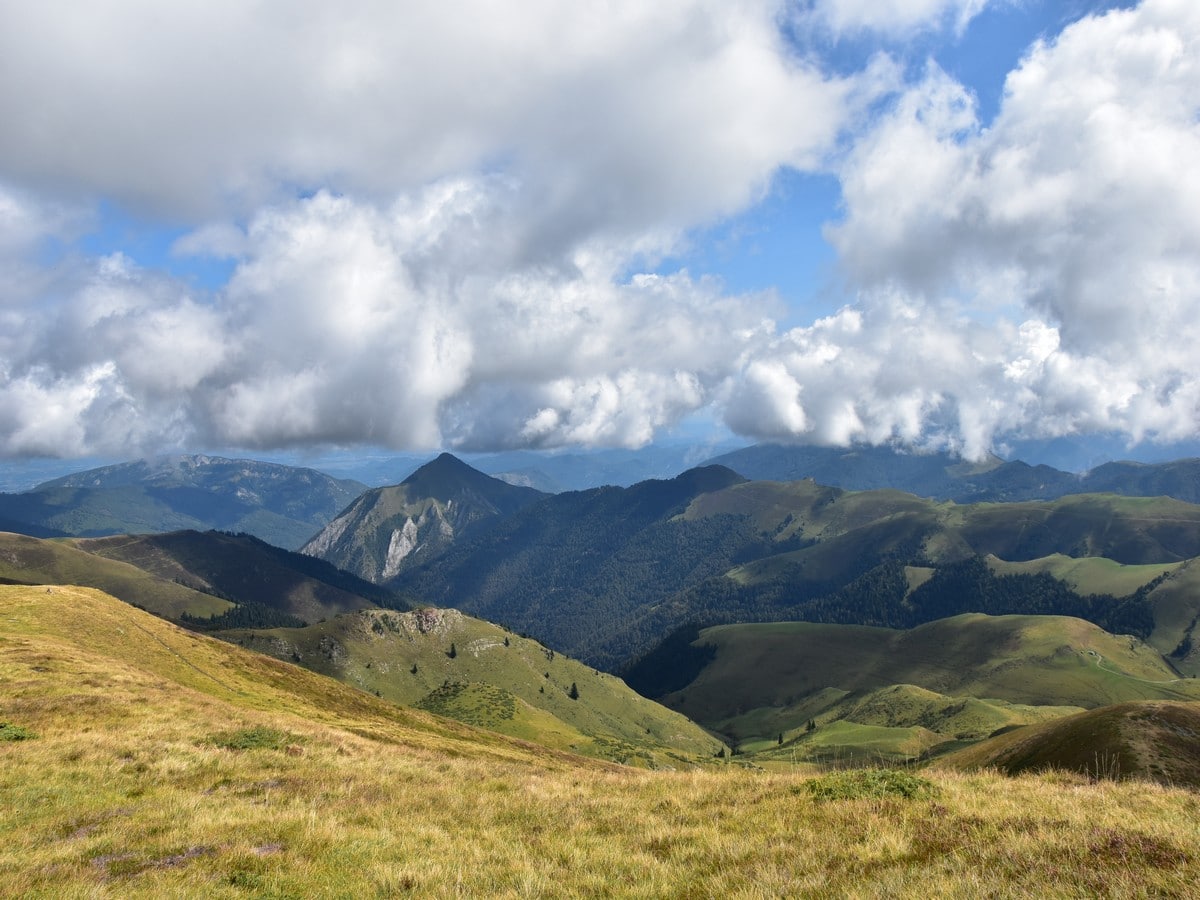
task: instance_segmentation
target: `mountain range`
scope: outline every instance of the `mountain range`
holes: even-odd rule
[[[414,704],[519,737],[608,759],[657,766],[711,752],[721,744],[666,723],[623,716],[641,704],[612,671],[763,761],[788,757],[826,760],[871,747],[883,757],[905,759],[944,753],[1005,728],[1030,726],[1104,703],[1189,697],[1187,681],[1200,667],[1193,638],[1200,614],[1200,507],[1178,499],[1098,493],[1016,502],[956,502],[885,488],[849,490],[813,480],[750,480],[727,465],[706,465],[666,479],[551,494],[489,476],[444,453],[396,485],[359,491],[293,554],[248,533],[211,530],[44,540],[7,534],[0,541],[0,579],[27,584],[90,584],[173,620],[302,665],[402,704]],[[960,639],[980,652],[942,665],[962,676],[953,684],[892,672],[872,683],[803,685],[792,674],[775,678],[792,699],[741,697],[731,712],[692,706],[697,677],[710,706],[727,692],[704,674],[712,625],[745,630],[733,658],[765,665],[767,647],[754,634],[805,621],[863,671],[876,634],[894,635],[880,652],[902,661],[927,633],[993,635]],[[42,486],[45,491],[92,491],[190,498],[191,508],[224,509],[230,497],[286,509],[288,490],[304,491],[286,472],[262,473],[231,460],[190,459],[166,464],[116,467]],[[910,483],[932,494],[938,477],[974,486],[1007,464],[971,466],[947,458],[900,462],[881,457],[842,468],[859,481],[909,465]],[[1046,632],[1037,654],[986,624],[1014,618],[1034,616]],[[1119,684],[1182,681],[1181,689],[1104,691],[1123,640],[1142,662],[1116,671]],[[1019,696],[988,687],[993,669],[1047,685],[1042,693]],[[1144,485],[1185,485],[1191,463],[1137,469]],[[1060,656],[1084,663],[1080,672],[1044,664]],[[79,516],[105,504],[86,493]],[[259,475],[278,489],[251,491]]]
[[[788,481],[811,478],[819,483],[851,490],[895,489],[935,499],[963,502],[1005,502],[1052,499],[1079,493],[1111,493],[1128,496],[1168,496],[1191,503],[1200,503],[1200,457],[1153,464],[1125,461],[1106,462],[1078,475],[1045,465],[1030,465],[1019,460],[1003,460],[993,455],[974,463],[944,452],[906,453],[886,447],[857,447],[849,449],[787,445],[761,444],[735,450],[709,459],[706,463],[724,465],[752,480]]]
[[[248,533],[282,547],[295,550],[367,487],[357,481],[336,479],[315,470],[257,461],[194,455],[125,463],[73,474],[42,483],[28,492],[0,495],[0,516],[8,529],[41,536],[60,534],[85,537],[117,534],[216,529]]]
[[[402,496],[405,504],[373,518],[371,502],[352,509],[306,546],[306,550],[415,597],[497,621],[611,672],[626,666],[682,625],[794,619],[903,628],[963,612],[1068,614],[1150,640],[1165,653],[1180,650],[1178,665],[1196,664],[1188,647],[1200,602],[1190,595],[1192,559],[1200,554],[1200,506],[1166,498],[1131,498],[1109,494],[1068,496],[1052,501],[964,504],[939,502],[892,490],[848,491],[812,482],[748,481],[728,468],[708,465],[668,480],[550,495],[521,494],[507,513],[493,502],[516,489],[442,457],[401,486],[368,497]],[[420,497],[414,487],[427,477],[449,499],[452,481],[463,478],[458,509],[470,526],[448,530],[437,498]],[[1088,577],[1063,578],[1063,559],[1091,559]],[[408,550],[384,575],[389,549]]]

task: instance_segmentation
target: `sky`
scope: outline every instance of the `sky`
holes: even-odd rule
[[[838,446],[866,443],[984,455],[1026,441],[1098,435],[1133,448],[1200,438],[1200,3],[1150,0],[1135,5],[1071,0],[519,0],[353,0],[335,5],[304,0],[94,0],[88,3],[0,1],[0,460],[109,458],[232,447],[255,453],[378,446],[398,451],[638,447],[684,433]]]

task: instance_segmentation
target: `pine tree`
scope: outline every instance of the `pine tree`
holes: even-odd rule
[[[573,700],[577,700],[579,696],[579,692],[576,683],[573,681],[569,693],[569,697]]]

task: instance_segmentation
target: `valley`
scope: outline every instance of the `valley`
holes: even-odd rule
[[[612,866],[653,897],[698,877],[737,890],[805,891],[806,870],[773,857],[779,817],[843,836],[860,804],[905,804],[905,819],[887,840],[911,849],[880,869],[881,884],[911,885],[934,865],[949,890],[965,890],[971,879],[923,841],[945,806],[1028,864],[1012,883],[1053,892],[1059,876],[1041,859],[1067,832],[1051,825],[1014,843],[1010,821],[1084,783],[1125,822],[1140,803],[1137,835],[1157,834],[1135,877],[1173,886],[1194,864],[1159,816],[1200,787],[1199,656],[1191,641],[1200,613],[1200,508],[1179,500],[1090,493],[1008,503],[955,503],[889,489],[847,490],[811,481],[753,481],[717,464],[630,486],[548,494],[491,478],[444,453],[395,486],[364,490],[311,535],[300,554],[243,532],[178,530],[90,537],[0,536],[0,715],[9,791],[26,779],[59,802],[9,815],[3,827],[80,836],[19,846],[22,867],[0,871],[0,881],[38,894],[67,887],[136,896],[177,889],[232,896],[336,877],[375,893],[406,885],[442,892],[448,878],[505,893],[548,890],[546,853],[571,861],[573,890],[588,894]],[[521,857],[494,849],[446,865],[412,864],[412,840],[459,817],[517,840]],[[715,806],[757,824],[728,852],[718,849],[719,829],[668,827]],[[855,879],[866,850],[813,842],[823,879]],[[165,829],[140,797],[205,812]],[[338,849],[364,837],[388,829],[376,864]],[[300,820],[317,798],[333,812],[320,831]],[[1004,777],[1016,806],[982,805]],[[235,814],[245,818],[220,842],[201,836]],[[1074,879],[1128,877],[1103,867],[1072,870]],[[535,824],[567,815],[573,838]],[[297,854],[316,853],[326,869],[296,868]],[[94,795],[85,801],[62,781],[68,771]],[[1001,864],[974,841],[955,851]],[[628,858],[613,860],[600,837],[612,837]],[[383,798],[365,819],[357,796]],[[468,811],[466,788],[486,799]],[[1152,859],[1175,860],[1151,877]]]

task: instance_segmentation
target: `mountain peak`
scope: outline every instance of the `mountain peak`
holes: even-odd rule
[[[470,490],[488,496],[515,491],[532,494],[541,494],[530,488],[516,487],[479,471],[451,454],[445,452],[418,469],[401,483],[408,488],[411,496],[424,496],[444,501],[453,499],[464,490]]]

